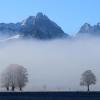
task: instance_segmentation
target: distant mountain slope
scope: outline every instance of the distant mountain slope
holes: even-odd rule
[[[98,24],[93,26],[87,23],[85,23],[80,29],[78,33],[78,35],[86,35],[87,33],[87,35],[100,36],[100,23],[96,23]]]
[[[13,36],[18,34],[22,36],[20,37],[27,38],[31,38],[44,39],[48,39],[59,38],[68,37],[68,34],[65,34],[63,30],[54,22],[50,20],[47,16],[42,14],[43,13],[39,13],[35,16],[31,16],[27,18],[28,19],[21,21],[23,22],[15,23],[10,23],[8,24],[4,23],[0,23],[0,36],[9,37]]]

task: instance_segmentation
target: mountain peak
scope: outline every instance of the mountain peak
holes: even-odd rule
[[[85,23],[82,27],[87,30],[92,26],[88,23]]]
[[[48,17],[41,12],[40,12],[35,15],[37,16],[30,16],[26,19],[21,22],[22,27],[23,26],[28,25],[32,25],[30,26],[34,25],[37,20],[48,20]]]
[[[99,23],[98,21],[97,26],[100,27],[100,22]]]
[[[45,15],[41,12],[38,12],[36,16],[39,17],[43,17]]]
[[[86,23],[84,24],[83,24],[78,33],[87,33],[91,32],[91,30],[92,26],[90,24]]]
[[[84,24],[80,29],[78,33],[79,34],[84,34],[84,33],[88,35],[92,35],[96,36],[100,35],[100,22],[99,22],[95,25],[93,25],[93,26],[87,23]]]
[[[18,33],[20,34],[18,35],[24,36],[21,38],[30,38],[45,39],[49,39],[58,38],[67,37],[68,35],[64,33],[64,31],[60,28],[62,27],[59,27],[56,23],[51,20],[45,15],[43,13],[39,12],[36,16],[30,16],[21,22],[14,24],[15,23],[9,24],[7,24],[3,23],[5,24],[0,24],[0,33],[2,33],[6,35],[6,34],[10,36],[14,35],[12,36],[14,36]]]
[[[67,36],[68,36],[68,35],[64,33],[64,31],[60,28],[62,27],[60,27],[54,22],[45,15],[42,13],[41,12],[37,13],[38,14],[34,17],[36,18],[33,18],[33,22],[32,21],[30,21],[35,24],[30,24],[30,29],[28,24],[28,32],[31,33],[33,34],[31,35],[41,39],[48,39],[57,38],[61,38]]]
[[[41,12],[39,12],[38,14],[37,12],[36,19],[48,20],[49,19],[46,15]]]
[[[35,16],[29,16],[29,17],[21,22],[22,27],[23,26],[28,25],[33,25],[35,22]]]

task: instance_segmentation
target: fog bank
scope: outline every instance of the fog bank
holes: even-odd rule
[[[86,88],[80,86],[80,81],[81,75],[84,71],[89,69],[93,71],[95,74],[97,78],[97,83],[95,86],[91,87],[93,91],[94,90],[100,90],[100,85],[99,87],[100,81],[100,52],[100,38],[86,38],[88,39],[69,40],[61,40],[41,41],[27,41],[29,40],[23,41],[16,41],[8,43],[4,43],[4,46],[1,46],[0,51],[0,73],[10,64],[18,64],[22,65],[27,68],[29,75],[29,82],[25,88],[24,90],[27,91],[43,91],[48,90],[48,91],[52,90],[56,91],[57,90],[65,90],[69,91],[70,90],[74,91],[85,90]]]

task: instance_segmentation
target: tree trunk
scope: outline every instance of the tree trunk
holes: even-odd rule
[[[20,91],[22,91],[22,87],[19,87]]]
[[[13,87],[12,85],[12,91],[16,90],[15,89],[14,85]]]
[[[9,87],[6,87],[6,90],[9,91]]]
[[[88,84],[87,88],[89,89],[86,91],[90,92],[90,88]]]

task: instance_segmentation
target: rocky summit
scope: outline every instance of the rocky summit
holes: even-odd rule
[[[100,23],[98,23],[95,25],[93,25],[93,26],[87,23],[86,23],[83,25],[82,26],[79,31],[78,34],[78,35],[82,34],[80,35],[87,35],[85,34],[96,36],[100,36]]]
[[[68,34],[67,34],[54,22],[47,17],[47,16],[40,12],[41,13],[39,13],[35,16],[30,16],[26,19],[20,22],[16,23],[7,23],[9,24],[4,23],[0,23],[0,36],[5,37],[9,37],[19,34],[22,38],[26,38],[26,39],[30,38],[43,39],[50,39],[59,38],[63,38],[68,37]]]

